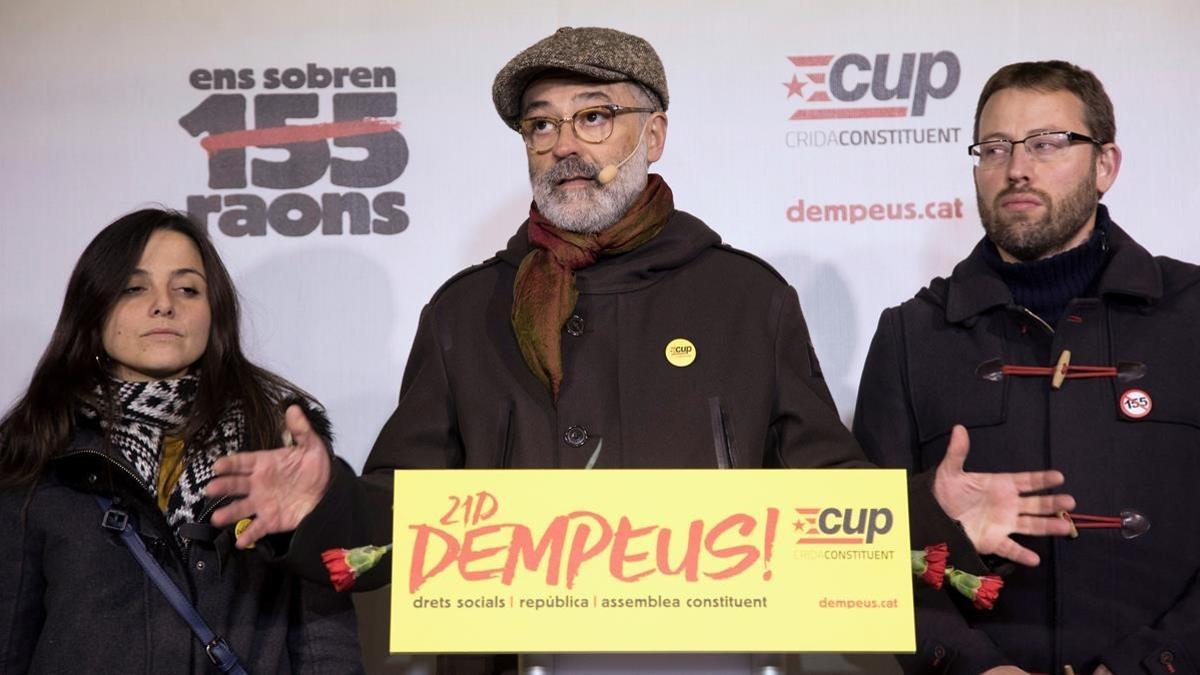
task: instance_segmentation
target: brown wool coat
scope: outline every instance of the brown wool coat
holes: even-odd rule
[[[584,468],[594,456],[594,468],[796,468],[869,466],[851,435],[841,423],[817,362],[795,290],[763,261],[721,243],[718,235],[693,216],[677,210],[657,237],[632,252],[603,260],[577,273],[579,301],[563,332],[563,385],[557,406],[522,358],[509,321],[515,272],[529,248],[524,225],[497,256],[450,279],[423,310],[401,387],[398,407],[385,425],[358,480],[344,464],[336,469],[327,495],[296,532],[288,559],[308,576],[321,579],[320,550],[391,541],[391,472],[398,468]],[[671,365],[664,354],[669,341],[684,337],[695,346],[696,360],[684,368]],[[911,509],[922,514],[937,510],[926,484]],[[378,569],[360,579],[358,589],[387,583],[388,569]],[[446,667],[444,672],[474,672],[467,667]]]

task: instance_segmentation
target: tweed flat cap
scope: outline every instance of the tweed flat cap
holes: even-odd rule
[[[612,29],[597,27],[563,27],[517,55],[500,70],[493,83],[492,96],[497,111],[506,124],[513,127],[519,118],[521,98],[528,85],[541,74],[550,71],[563,71],[580,74],[603,82],[634,81],[645,86],[659,98],[662,109],[666,110],[668,103],[667,83],[661,60],[651,45],[640,37]]]

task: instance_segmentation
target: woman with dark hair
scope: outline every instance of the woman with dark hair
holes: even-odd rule
[[[223,639],[250,673],[361,672],[354,613],[347,598],[303,581],[268,562],[288,540],[267,538],[251,551],[235,548],[233,528],[217,529],[208,516],[228,499],[212,500],[203,495],[217,458],[242,450],[285,445],[282,423],[285,406],[300,403],[316,431],[328,439],[327,421],[302,390],[249,362],[240,350],[238,302],[233,284],[207,235],[184,214],[150,208],[127,215],[102,230],[87,247],[72,272],[57,325],[26,392],[0,423],[0,672],[121,672],[192,673],[219,672],[212,645],[203,644],[184,614],[149,577],[158,566],[214,634]],[[137,548],[148,552],[146,564],[134,556]]]

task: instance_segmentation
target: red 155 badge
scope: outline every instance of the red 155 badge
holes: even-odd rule
[[[1148,415],[1152,409],[1152,401],[1149,395],[1141,389],[1128,389],[1120,396],[1119,406],[1120,410],[1126,416],[1133,419],[1139,419]]]

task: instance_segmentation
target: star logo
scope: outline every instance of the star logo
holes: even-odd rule
[[[800,517],[793,522],[794,529],[799,532],[808,535],[819,533],[816,525],[818,509],[814,508],[796,508],[795,510]]]
[[[788,89],[787,98],[790,98],[794,95],[799,96],[803,99],[803,87],[806,86],[807,82],[801,82],[795,73],[790,82],[781,83]]]

